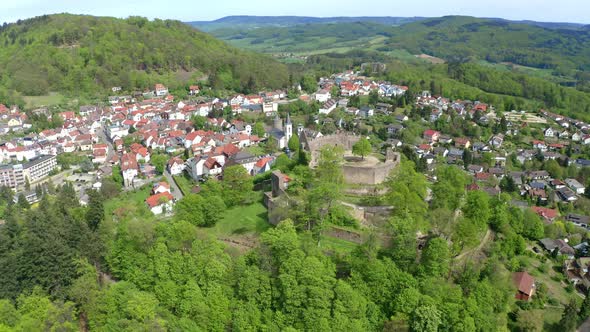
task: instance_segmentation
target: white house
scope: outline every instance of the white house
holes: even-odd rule
[[[152,188],[152,194],[156,194],[165,193],[165,192],[170,193],[170,186],[168,183],[164,182],[159,182],[155,184],[154,184]]]
[[[569,187],[577,194],[584,194],[585,190],[585,187],[579,182],[575,179],[571,178],[569,178],[565,180],[565,181],[568,186]]]
[[[155,95],[158,96],[164,96],[168,94],[168,89],[162,84],[156,84],[155,87]]]
[[[181,174],[185,170],[186,166],[182,159],[178,158],[179,157],[174,157],[169,160],[167,166],[168,172],[172,175],[177,175]]]
[[[135,177],[137,177],[138,173],[138,164],[134,154],[124,153],[121,159],[121,169],[124,181],[125,186],[131,186]]]
[[[174,197],[168,192],[163,192],[151,196],[146,199],[146,203],[150,209],[151,212],[155,215],[159,215],[164,213],[168,214],[172,212],[174,205]]]
[[[325,90],[321,90],[317,92],[316,92],[314,96],[314,99],[319,102],[323,102],[321,103],[327,102],[330,98],[331,100],[331,94],[329,91]]]
[[[553,129],[551,128],[547,128],[546,130],[545,128],[544,135],[546,137],[554,137],[555,133]]]

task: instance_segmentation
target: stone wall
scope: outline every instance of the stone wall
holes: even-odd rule
[[[342,147],[346,151],[351,151],[354,144],[360,140],[360,136],[348,134],[340,133],[338,134],[328,135],[313,139],[308,141],[307,138],[304,142],[304,147],[311,153],[311,157],[310,166],[313,167],[317,166],[317,164],[319,157],[320,149],[325,146],[338,146]]]
[[[400,154],[392,151],[388,151],[385,162],[372,166],[356,166],[353,164],[348,164],[343,166],[344,177],[346,182],[352,184],[376,185],[384,182],[389,176],[392,170],[398,166],[400,162]]]
[[[385,162],[373,166],[361,167],[356,166],[352,165],[343,165],[343,171],[344,177],[346,182],[350,184],[357,184],[376,185],[384,182],[387,178],[391,172],[398,164],[394,162]]]
[[[400,161],[400,155],[392,150],[387,152],[386,161],[373,166],[356,166],[352,164],[343,165],[343,172],[346,183],[357,184],[374,185],[382,183],[387,179],[392,170],[398,166]],[[360,140],[361,136],[343,133],[328,135],[313,139],[308,140],[304,134],[303,145],[311,154],[310,168],[316,167],[318,161],[321,148],[325,146],[340,146],[346,151],[351,151],[354,144]]]

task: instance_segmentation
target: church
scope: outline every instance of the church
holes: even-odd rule
[[[269,135],[276,140],[278,144],[279,149],[283,149],[287,148],[289,139],[293,136],[293,128],[289,113],[287,116],[287,118],[283,126],[283,122],[277,114],[274,120],[273,127]]]

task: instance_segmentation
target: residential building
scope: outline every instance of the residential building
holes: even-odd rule
[[[535,290],[535,282],[533,277],[526,272],[517,272],[512,275],[513,284],[517,287],[517,292],[515,295],[515,299],[523,301],[529,301],[534,294]]]
[[[146,203],[150,209],[151,212],[155,215],[159,215],[164,213],[167,214],[173,212],[174,202],[174,198],[170,192],[162,192],[151,196],[146,199]]]
[[[22,165],[23,172],[23,176],[31,182],[36,182],[49,175],[51,171],[57,168],[57,161],[56,156],[52,155],[45,155],[33,159],[26,163]]]
[[[577,194],[584,194],[585,190],[585,186],[583,185],[575,179],[573,178],[569,178],[565,180],[565,181],[569,188],[570,188]]]

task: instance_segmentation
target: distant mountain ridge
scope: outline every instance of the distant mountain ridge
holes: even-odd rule
[[[241,27],[251,28],[275,26],[285,27],[297,25],[308,24],[348,23],[353,22],[367,22],[388,25],[400,25],[427,19],[424,17],[392,17],[388,16],[372,17],[365,16],[361,17],[321,17],[299,16],[247,16],[229,16],[211,21],[202,21],[184,22],[190,25],[205,31],[209,31],[227,28],[237,28]]]
[[[235,16],[227,16],[216,20],[208,21],[198,21],[184,22],[205,31],[211,31],[219,29],[243,27],[252,28],[274,26],[279,26],[284,27],[296,25],[361,22],[375,23],[396,26],[424,20],[431,19],[427,17],[405,17],[383,16],[369,16],[347,17],[343,16],[335,17],[290,16],[259,16],[237,15]],[[486,18],[492,20],[503,21],[513,23],[517,23],[546,28],[551,29],[588,29],[588,25],[579,23],[559,22],[544,22],[529,20],[511,20],[500,18]]]

